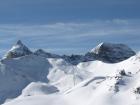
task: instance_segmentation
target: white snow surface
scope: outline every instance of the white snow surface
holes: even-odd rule
[[[140,105],[140,94],[134,92],[140,85],[140,54],[138,54],[126,60],[119,63],[113,63],[115,64],[100,62],[102,61],[95,61],[85,62],[81,63],[76,66],[74,66],[66,62],[62,59],[55,58],[51,58],[47,59],[39,56],[31,55],[26,56],[14,59],[2,61],[0,65],[0,91],[3,95],[0,94],[0,98],[5,95],[6,102],[2,105]],[[126,75],[121,75],[120,72],[121,70],[125,70]],[[14,94],[13,97],[10,95]],[[17,94],[14,93],[17,92]]]

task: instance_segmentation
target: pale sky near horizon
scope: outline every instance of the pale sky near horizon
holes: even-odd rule
[[[59,54],[71,54],[73,53],[78,54],[78,53],[82,54],[88,51],[94,47],[98,44],[102,42],[108,42],[123,43],[128,45],[136,51],[140,51],[139,43],[140,37],[140,0],[0,0],[0,57],[19,39],[23,40],[24,43],[32,49],[42,48],[47,50],[47,51]]]

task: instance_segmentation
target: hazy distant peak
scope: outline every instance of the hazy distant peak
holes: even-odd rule
[[[11,49],[8,51],[4,57],[5,58],[14,58],[23,56],[28,55],[33,53],[29,50],[29,48],[24,45],[21,40],[18,40],[15,45],[13,45]]]

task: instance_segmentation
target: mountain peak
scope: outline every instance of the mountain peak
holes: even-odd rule
[[[16,45],[23,45],[22,41],[20,40],[19,39],[16,43]]]
[[[111,43],[103,42],[101,43],[91,50],[90,52],[97,54],[99,53],[101,49],[107,50],[111,49],[109,50],[115,50],[116,51],[120,50],[120,51],[124,50],[128,51],[132,50],[131,51],[133,50],[127,46],[127,45],[119,43],[115,44],[117,43]]]
[[[29,47],[27,47],[23,44],[21,40],[18,40],[14,46],[8,51],[4,57],[5,58],[15,58],[23,56],[32,54],[32,52],[27,48]]]
[[[108,43],[105,42],[101,43],[91,50],[87,55],[90,59],[92,55],[94,59],[100,60],[108,62],[113,63],[119,62],[129,58],[130,57],[136,54],[133,50],[126,45],[124,44]]]
[[[100,53],[98,52],[102,45],[106,43],[104,42],[103,42],[99,44],[89,52],[92,52],[90,53],[94,52],[96,54]]]

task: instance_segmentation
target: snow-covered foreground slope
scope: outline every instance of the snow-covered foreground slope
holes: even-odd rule
[[[68,63],[62,59],[52,58],[46,58],[32,54],[28,55],[16,58],[9,59],[5,59],[1,60],[0,65],[0,102],[1,104],[5,102],[4,101],[12,99],[17,97],[20,95],[26,96],[34,94],[44,93],[45,94],[46,92],[55,93],[51,91],[55,90],[53,89],[58,90],[54,92],[63,92],[71,88],[75,85],[87,78],[88,78],[90,74],[89,75],[88,71],[82,71],[75,66],[72,65]],[[27,93],[31,90],[33,91],[31,93]],[[33,86],[32,82],[36,82],[35,83]],[[31,89],[29,88],[32,87]],[[37,93],[36,91],[37,89]],[[25,94],[24,92],[25,90]]]
[[[7,101],[4,105],[140,105],[140,70],[140,54],[137,55],[132,57],[127,60],[117,63],[114,64],[104,63],[100,61],[93,61],[82,63],[76,66],[74,66],[65,62],[64,60],[60,59],[51,58],[51,59],[42,58],[38,57],[43,60],[47,63],[49,68],[44,70],[40,69],[42,74],[47,75],[43,77],[41,75],[41,78],[36,70],[38,69],[35,66],[35,70],[34,75],[32,75],[30,73],[28,69],[24,74],[28,73],[33,78],[26,79],[24,79],[29,81],[31,82],[27,82],[26,85],[22,86],[22,91],[20,95],[19,94],[17,98],[11,100],[7,100]],[[4,66],[1,66],[1,74],[2,76],[2,72],[4,76],[3,70]],[[36,77],[38,78],[38,82],[37,80],[33,81],[35,76]],[[6,61],[6,64],[10,65],[9,61]],[[42,78],[45,78],[46,76],[46,81],[43,81]],[[17,59],[13,59],[15,63]],[[14,88],[18,87],[17,84]],[[0,65],[5,65],[5,63],[4,63]],[[23,82],[19,81],[19,84]],[[9,86],[12,86],[10,85],[6,84]],[[11,77],[10,79],[7,80],[11,80]],[[7,78],[9,78],[8,75]],[[29,76],[28,74],[27,77]]]

